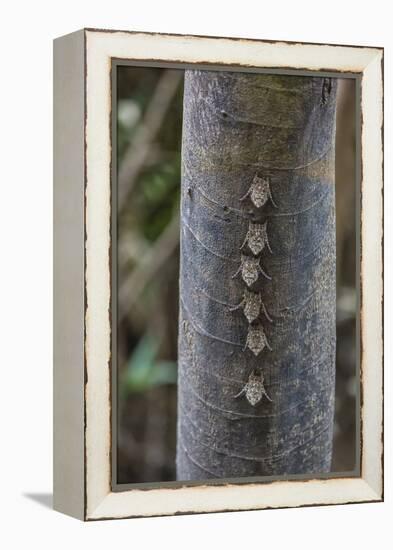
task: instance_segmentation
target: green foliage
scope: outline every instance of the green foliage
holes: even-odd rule
[[[120,283],[124,274],[130,274],[153,243],[157,240],[178,211],[180,198],[182,102],[183,88],[181,84],[165,113],[165,117],[149,148],[144,165],[137,177],[125,208],[121,211],[118,221],[118,234],[127,237],[124,241],[124,249],[130,253],[123,271],[119,271]],[[151,386],[176,383],[176,361],[161,361],[160,337],[165,343],[170,329],[159,322],[152,327],[148,327],[148,319],[160,308],[160,318],[175,317],[177,304],[158,300],[158,296],[167,291],[172,271],[166,264],[160,271],[160,276],[149,282],[138,297],[140,306],[146,313],[144,324],[138,315],[138,329],[129,333],[126,337],[133,344],[138,342],[131,352],[122,369],[123,373],[119,380],[120,397],[125,397],[134,392],[143,392]],[[119,167],[140,128],[164,69],[156,69],[131,67],[118,72],[117,149]],[[176,358],[176,344],[172,344],[165,352],[172,358]],[[170,261],[177,262],[177,256],[173,256]],[[129,312],[130,319],[134,312]]]
[[[172,361],[157,360],[157,356],[159,348],[160,342],[149,333],[146,333],[139,341],[128,361],[123,376],[121,386],[126,395],[135,392],[143,392],[153,386],[171,384],[176,384],[177,378],[177,369],[176,362]]]
[[[178,208],[180,197],[181,157],[180,152],[181,144],[182,104],[182,86],[180,86],[175,98],[168,111],[156,140],[152,145],[148,161],[136,182],[135,191],[125,214],[120,223],[140,232],[148,241],[154,242],[165,228]],[[117,121],[118,125],[117,140],[119,165],[139,126],[154,89],[155,82],[148,78],[149,73],[138,71],[140,78],[134,82],[133,86],[127,85],[127,95],[119,98]],[[160,75],[156,70],[152,73],[157,79]]]
[[[139,196],[140,208],[137,212],[138,215],[140,228],[145,238],[151,241],[155,241],[162,232],[171,219],[178,206],[180,195],[180,190],[179,186],[180,178],[180,156],[178,153],[173,155],[173,159],[155,166],[150,170],[145,171],[138,183],[142,192]]]

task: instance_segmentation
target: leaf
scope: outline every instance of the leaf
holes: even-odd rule
[[[149,333],[147,333],[139,341],[127,364],[122,385],[126,393],[141,392],[145,391],[151,387],[159,385],[172,384],[176,384],[177,378],[177,369],[176,362],[172,361],[156,360],[160,342]]]

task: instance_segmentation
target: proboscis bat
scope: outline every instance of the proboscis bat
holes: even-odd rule
[[[249,325],[248,330],[246,342],[244,349],[249,348],[254,354],[256,357],[266,346],[271,352],[272,350],[269,344],[265,333],[262,324],[258,324],[256,325]]]
[[[247,244],[249,248],[254,255],[259,255],[267,245],[268,250],[272,253],[267,233],[267,221],[261,224],[257,223],[249,222],[249,227],[245,238],[243,243],[240,248],[242,249]]]
[[[247,382],[240,392],[234,397],[237,398],[245,395],[249,403],[253,406],[257,405],[261,400],[265,396],[271,403],[272,400],[267,393],[264,384],[264,378],[262,372],[252,371],[249,377]]]
[[[260,177],[255,175],[250,187],[246,194],[239,199],[242,201],[249,197],[256,208],[260,208],[266,204],[269,199],[270,199],[273,205],[277,208],[277,206],[272,196],[269,180],[267,177]]]
[[[231,277],[235,278],[240,272],[244,281],[247,285],[249,287],[257,281],[260,273],[269,280],[272,278],[261,268],[260,263],[260,259],[257,257],[251,257],[241,253],[241,262],[239,267],[235,274]]]
[[[244,315],[249,323],[251,323],[256,320],[260,315],[262,309],[267,319],[272,323],[272,320],[268,313],[264,304],[262,301],[261,294],[244,289],[243,298],[239,304],[235,306],[230,308],[230,311],[234,311],[238,309],[243,308]]]

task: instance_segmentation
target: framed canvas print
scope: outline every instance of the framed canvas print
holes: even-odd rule
[[[54,289],[54,508],[84,520],[382,501],[383,494],[383,48],[296,43],[86,29],[54,40]]]

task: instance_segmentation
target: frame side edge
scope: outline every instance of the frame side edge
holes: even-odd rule
[[[384,148],[383,139],[384,115],[383,51],[379,51],[373,60],[365,69],[362,82],[362,102],[363,124],[362,137],[363,165],[362,191],[363,201],[367,206],[362,213],[362,234],[363,242],[362,264],[363,290],[362,307],[368,314],[368,322],[362,329],[362,337],[364,358],[363,375],[363,404],[362,409],[364,450],[362,464],[362,477],[376,494],[378,501],[382,501],[384,492],[384,412],[383,408],[384,390],[384,344],[383,321],[384,282],[383,260],[384,172],[383,166]]]
[[[84,255],[84,217],[85,109],[84,94],[85,68],[84,64],[85,34],[82,30],[54,40],[53,53],[53,105],[54,163],[53,167],[54,187],[53,211],[54,221],[53,250],[54,262],[53,358],[53,475],[54,509],[79,519],[85,519],[84,427]]]

